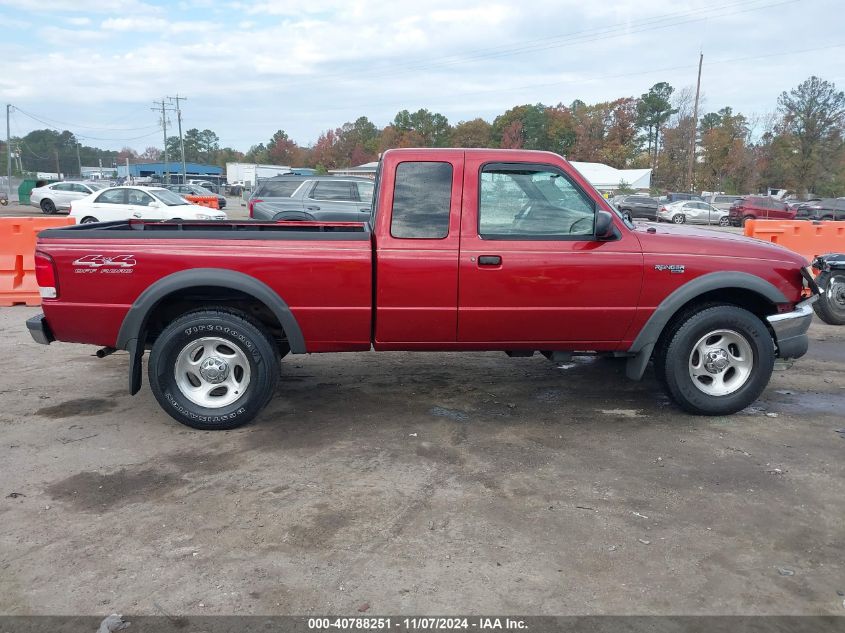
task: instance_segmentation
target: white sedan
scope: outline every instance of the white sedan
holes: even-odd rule
[[[165,220],[170,219],[199,220],[224,220],[228,217],[221,211],[192,204],[173,192],[159,187],[141,187],[122,186],[109,188],[72,203],[70,214],[80,224],[96,222],[133,219]]]
[[[68,210],[73,202],[88,196],[107,187],[107,185],[99,183],[84,181],[73,182],[67,181],[54,183],[32,189],[30,196],[30,203],[34,206],[38,207],[46,214],[54,214],[59,210]]]
[[[720,209],[706,202],[687,200],[666,204],[661,204],[658,209],[658,221],[665,221],[680,224],[688,223],[695,224],[713,224],[721,226],[729,226],[729,216],[728,211]]]

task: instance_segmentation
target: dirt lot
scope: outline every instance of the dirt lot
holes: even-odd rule
[[[845,329],[813,324],[811,353],[789,371],[778,372],[759,403],[742,414],[720,418],[689,417],[668,403],[649,374],[642,384],[625,381],[621,361],[580,358],[558,367],[542,358],[510,359],[503,354],[356,354],[286,357],[278,396],[252,425],[232,432],[198,432],[179,425],[161,412],[146,386],[135,398],[126,394],[126,354],[96,359],[92,347],[62,344],[44,347],[31,342],[23,322],[36,308],[0,308],[0,473],[0,614],[265,614],[356,613],[367,602],[370,613],[673,614],[842,614],[845,585],[845,459],[845,348]]]

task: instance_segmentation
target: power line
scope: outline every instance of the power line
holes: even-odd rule
[[[632,72],[626,72],[603,75],[597,75],[586,78],[580,78],[511,87],[450,93],[449,97],[459,97],[490,94],[499,94],[548,87],[592,82],[611,79],[634,77],[659,73],[692,69],[696,66],[687,62],[686,64],[648,69]],[[754,60],[780,56],[793,55],[809,52],[813,52],[844,47],[845,43],[839,43],[821,47],[779,52],[775,53],[718,60],[705,62],[706,66]],[[333,108],[320,108],[325,111],[337,111],[362,107],[385,107],[397,105],[397,101],[374,103],[369,100],[366,104],[337,106]],[[431,103],[426,104],[431,108]]]
[[[98,126],[89,126],[78,124],[74,124],[61,121],[42,115],[38,115],[39,120],[42,119],[60,125],[67,126],[74,129],[87,129],[113,131],[118,132],[143,130],[152,127],[159,127],[150,125],[130,128],[114,128]],[[33,118],[37,118],[36,116],[16,106],[16,109]]]
[[[116,138],[100,137],[78,134],[73,133],[75,137],[91,140],[108,141],[127,141],[138,140],[143,138],[147,138],[155,134],[157,132],[152,132],[141,136],[122,138]],[[64,130],[41,118],[15,106],[15,110],[20,112],[26,116],[42,124],[55,131],[62,132],[71,130]],[[148,126],[140,129],[149,129],[152,127],[158,128],[160,126],[156,125],[154,126]]]
[[[740,0],[735,2],[698,8],[688,11],[662,15],[605,27],[596,27],[503,46],[481,49],[464,53],[407,64],[398,64],[392,69],[378,69],[359,71],[355,76],[357,82],[361,77],[381,78],[458,64],[523,54],[543,50],[567,47],[656,30],[745,13],[796,2],[801,0]],[[333,78],[348,78],[348,73],[321,74],[310,79],[288,84],[293,87],[311,84]]]

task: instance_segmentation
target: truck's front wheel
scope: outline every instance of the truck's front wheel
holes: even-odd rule
[[[719,305],[691,314],[675,332],[668,344],[660,351],[665,356],[655,366],[664,373],[662,377],[670,396],[686,411],[697,414],[712,415],[725,415],[740,411],[755,401],[769,382],[775,358],[773,341],[765,325],[756,315],[736,306]]]
[[[152,390],[161,407],[176,420],[191,427],[204,430],[232,429],[249,422],[261,411],[273,394],[279,376],[279,354],[271,338],[263,329],[237,314],[214,310],[205,310],[187,314],[170,324],[158,337],[151,351],[148,373]]]

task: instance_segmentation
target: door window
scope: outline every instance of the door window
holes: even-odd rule
[[[451,205],[451,196],[453,173],[452,164],[443,162],[403,162],[398,165],[396,171],[391,222],[391,235],[396,238],[425,239],[442,239],[448,235]]]
[[[113,204],[124,204],[124,195],[126,190],[120,189],[114,189],[112,190],[107,190],[98,196],[95,201],[96,203]]]
[[[61,183],[54,185],[53,189],[57,191],[68,192],[73,191],[73,185],[69,183]]]
[[[145,192],[139,190],[129,189],[127,197],[127,204],[138,206],[148,206],[154,202],[153,198]]]
[[[353,192],[354,187],[354,183],[343,181],[334,182],[330,181],[318,181],[315,185],[309,197],[314,200],[329,201],[343,201],[347,202],[356,201],[357,195],[357,188]]]
[[[89,188],[84,185],[77,184],[72,185],[72,190],[77,193],[80,193],[86,195],[90,194],[92,192]]]
[[[373,196],[374,188],[374,184],[370,182],[359,182],[356,183],[358,191],[359,201],[367,203],[371,203]]]
[[[590,235],[594,232],[595,209],[592,201],[563,174],[551,168],[516,168],[505,165],[489,165],[482,168],[479,204],[479,235],[486,239],[570,239]]]

